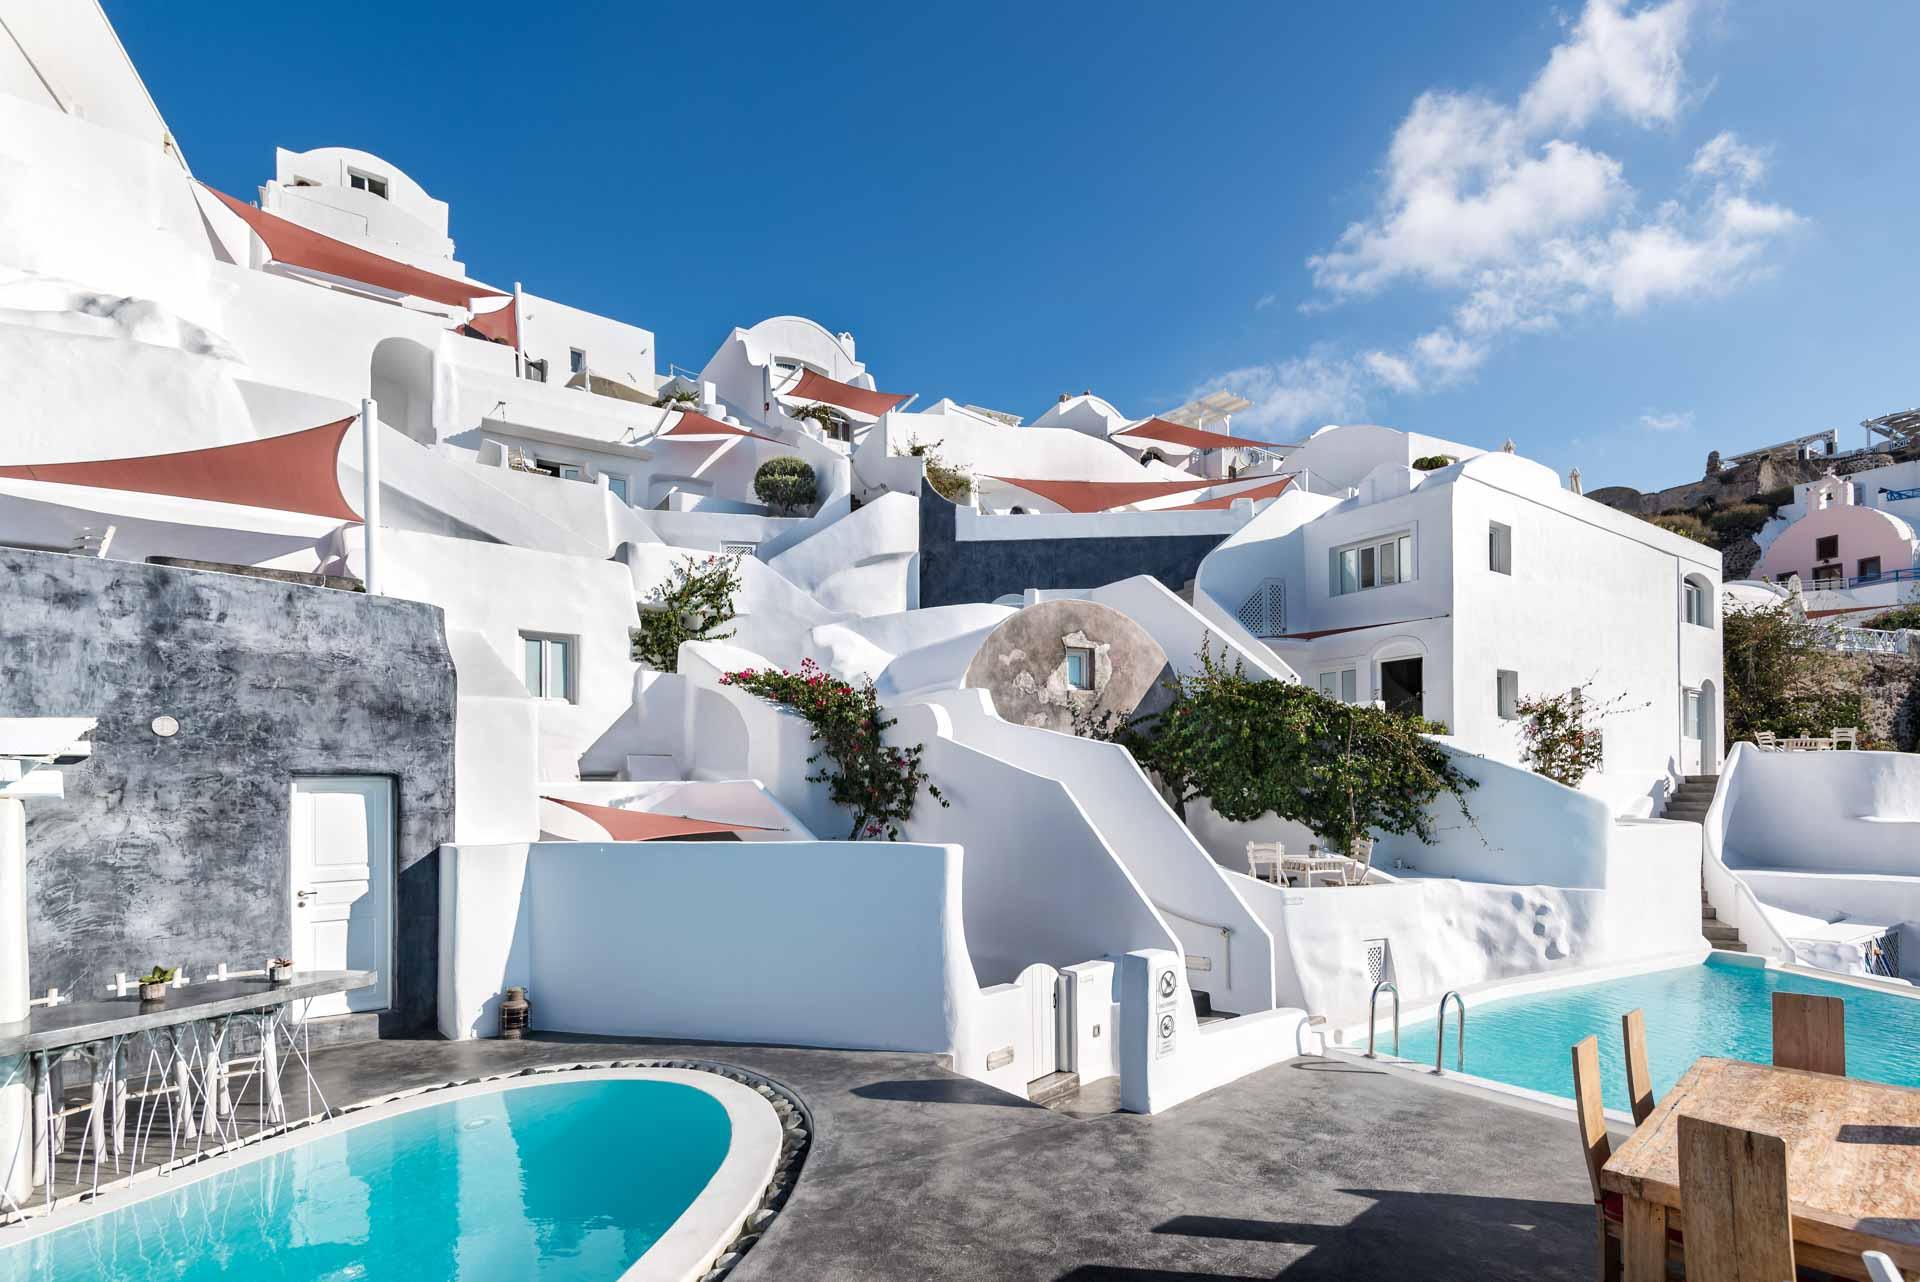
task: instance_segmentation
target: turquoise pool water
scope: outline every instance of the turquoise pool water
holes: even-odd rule
[[[206,1282],[224,1278],[256,1282],[521,1282],[612,1282],[654,1243],[703,1189],[728,1152],[732,1131],[724,1106],[711,1094],[679,1083],[641,1079],[556,1082],[487,1093],[424,1107],[343,1130],[0,1251],[0,1282]]]
[[[1698,1056],[1719,1056],[1765,1063],[1771,1060],[1771,992],[1780,991],[1838,996],[1845,1000],[1848,1076],[1920,1087],[1920,1000],[1715,959],[1700,964],[1497,1001],[1468,1002],[1465,1072],[1570,1099],[1572,1091],[1570,1046],[1591,1033],[1599,1040],[1605,1106],[1627,1111],[1620,1017],[1636,1007],[1644,1010],[1650,1069],[1657,1095],[1668,1091]],[[1430,1021],[1403,1029],[1402,1056],[1431,1065],[1434,1055],[1434,1025]],[[1448,1016],[1445,1066],[1450,1072],[1456,1063],[1452,1013]],[[1381,1050],[1391,1049],[1389,1032],[1381,1029]],[[1386,1021],[1388,1001],[1382,1000],[1381,1019]]]

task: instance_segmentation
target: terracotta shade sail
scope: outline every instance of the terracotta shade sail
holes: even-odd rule
[[[1244,438],[1174,423],[1156,416],[1112,434],[1117,437],[1139,437],[1197,449],[1236,447],[1274,448],[1272,442]]]
[[[581,814],[601,827],[611,839],[618,841],[651,841],[693,836],[727,833],[773,831],[756,825],[716,822],[601,805],[547,796],[542,798]]]
[[[693,411],[683,411],[678,422],[659,435],[666,436],[739,436],[779,444],[771,438]]]
[[[506,305],[489,312],[473,314],[468,327],[489,340],[504,343],[518,350],[519,340],[517,310],[510,295]]]
[[[1202,500],[1196,502],[1158,510],[1177,511],[1224,510],[1230,508],[1233,502],[1244,499],[1257,501],[1278,496],[1291,485],[1293,478],[1289,476],[1267,485],[1259,486],[1228,495]]]
[[[398,293],[474,310],[479,303],[499,304],[504,299],[508,315],[504,322],[492,315],[492,306],[484,317],[476,316],[475,327],[495,338],[500,336],[477,323],[483,319],[511,328],[511,294],[495,288],[432,273],[321,234],[208,187],[208,191],[242,219],[265,244],[273,261],[372,285]]]
[[[834,380],[809,369],[803,369],[799,383],[781,395],[803,400],[827,403],[877,418],[910,398],[910,394],[892,394],[859,388]]]
[[[1219,480],[1199,479],[1181,482],[1118,482],[1041,479],[992,476],[988,478],[1024,489],[1074,513],[1093,513],[1222,484]]]
[[[293,512],[353,522],[362,520],[338,489],[337,468],[341,443],[356,418],[350,417],[329,424],[275,437],[177,453],[109,460],[0,467],[0,477],[172,496]]]

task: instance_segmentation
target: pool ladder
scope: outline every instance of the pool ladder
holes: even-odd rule
[[[1400,1049],[1400,999],[1396,985],[1389,980],[1381,980],[1375,984],[1371,994],[1368,1030],[1368,1046],[1365,1058],[1377,1058],[1375,1050],[1375,1027],[1377,1015],[1377,999],[1383,989],[1393,996],[1393,1031],[1394,1039],[1393,1054],[1397,1059]]]
[[[1464,1072],[1464,1049],[1466,1010],[1464,999],[1458,990],[1449,990],[1440,1001],[1436,1017],[1436,1053],[1434,1069],[1435,1075],[1443,1075],[1445,1016],[1449,999],[1456,1004],[1456,1072]]]

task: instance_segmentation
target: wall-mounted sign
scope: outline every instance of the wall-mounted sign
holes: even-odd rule
[[[1174,1053],[1177,1025],[1178,980],[1175,970],[1167,969],[1160,972],[1155,983],[1154,1018],[1154,1057],[1161,1060],[1170,1056]]]

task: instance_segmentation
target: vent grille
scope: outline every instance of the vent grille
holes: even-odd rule
[[[1368,979],[1369,983],[1375,983],[1391,978],[1390,952],[1388,940],[1381,938],[1364,941]]]
[[[1285,632],[1285,586],[1283,580],[1269,579],[1260,584],[1235,613],[1237,620],[1257,637],[1264,639],[1282,636]]]

